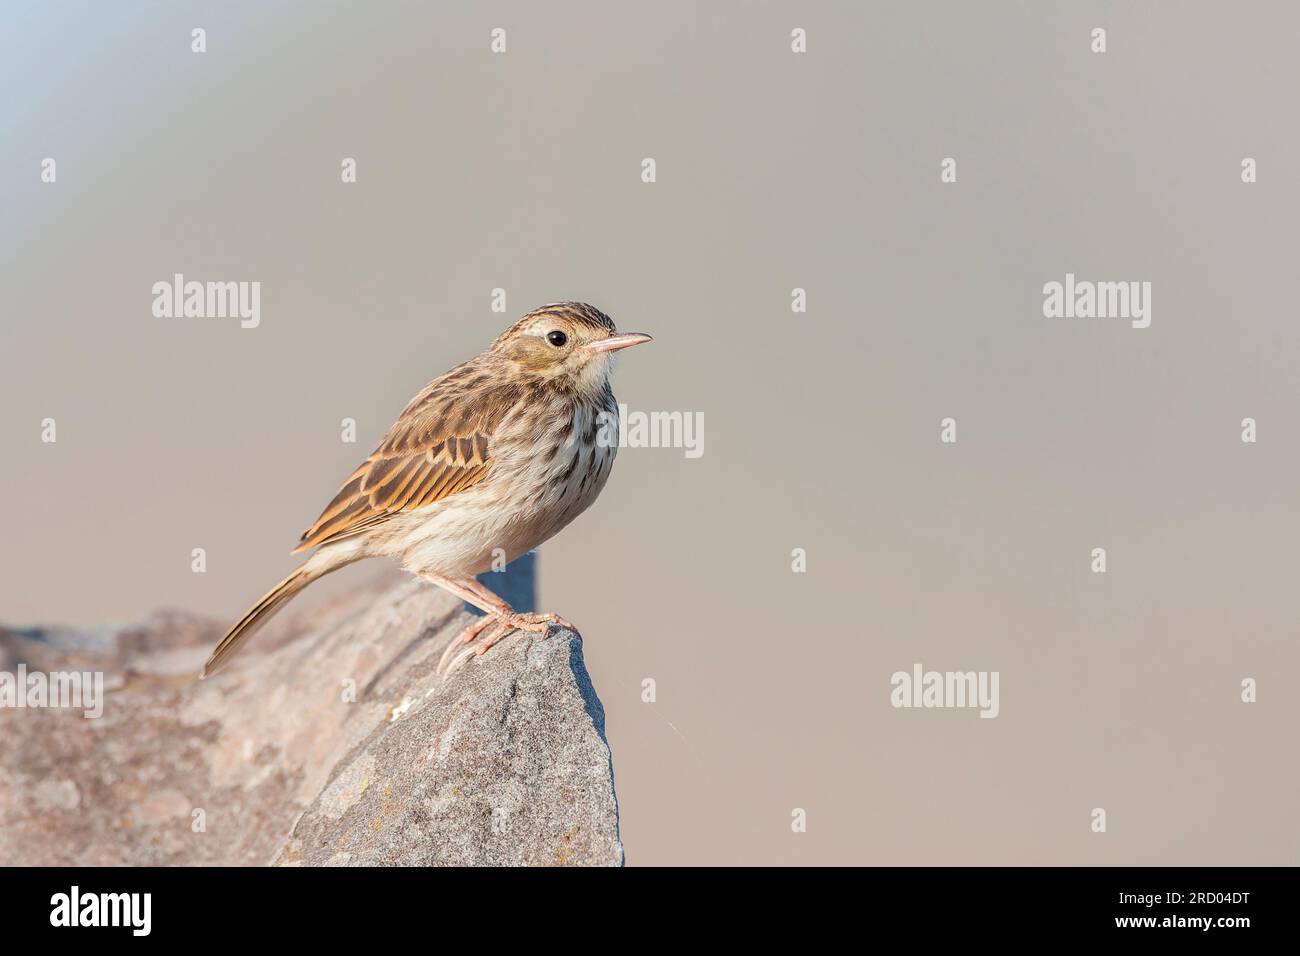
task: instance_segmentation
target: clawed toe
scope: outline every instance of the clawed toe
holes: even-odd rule
[[[478,643],[465,647],[450,661],[445,670],[439,669],[444,682],[458,671],[470,658],[481,655],[514,629],[506,623],[495,619],[494,625]],[[458,642],[453,642],[452,648],[458,646]]]
[[[458,635],[451,640],[442,655],[436,669],[436,673],[445,675],[444,670],[455,652],[459,648],[472,643],[488,626],[497,622],[497,618],[490,616],[482,616],[477,618]]]
[[[514,630],[518,630],[538,634],[545,638],[551,626],[556,626],[570,630],[577,630],[567,620],[554,613],[538,614],[534,613],[522,614],[511,612],[479,618],[447,646],[435,671],[446,681],[472,657],[480,656]]]
[[[576,627],[558,614],[550,613],[538,614],[532,613],[516,615],[515,626],[536,633],[546,634],[552,625],[566,629],[576,631]]]

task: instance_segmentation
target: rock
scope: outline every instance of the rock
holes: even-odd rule
[[[544,641],[515,632],[445,682],[433,672],[443,648],[470,619],[456,600],[421,582],[409,581],[386,590],[362,589],[317,611],[285,610],[220,673],[200,683],[195,678],[222,625],[179,613],[161,613],[134,627],[96,631],[0,631],[0,670],[105,672],[104,716],[86,720],[79,709],[0,709],[0,865],[466,865],[618,865],[624,861],[603,711],[584,666],[580,636],[555,629]]]

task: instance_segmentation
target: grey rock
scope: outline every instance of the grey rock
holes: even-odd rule
[[[86,720],[78,709],[0,709],[0,865],[258,865],[619,865],[623,860],[604,713],[584,666],[580,636],[556,629],[545,640],[515,632],[445,682],[433,672],[443,648],[470,619],[452,597],[413,580],[385,590],[363,588],[319,610],[283,611],[225,670],[201,683],[194,679],[222,628],[218,623],[170,611],[90,639],[0,628],[0,670],[103,670],[107,694],[102,718]]]

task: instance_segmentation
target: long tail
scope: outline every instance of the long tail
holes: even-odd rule
[[[255,604],[234,624],[212,652],[201,673],[200,679],[210,676],[222,667],[252,635],[300,591],[313,581],[343,565],[339,564],[321,566],[314,556],[285,578]]]

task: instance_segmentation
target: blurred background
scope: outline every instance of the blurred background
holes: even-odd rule
[[[1300,336],[1296,321],[1299,9],[1288,3],[1025,4],[701,3],[9,3],[0,8],[0,437],[5,547],[0,549],[0,623],[100,625],[178,606],[230,621],[295,563],[287,551],[419,387],[484,347],[519,314],[557,299],[584,299],[657,340],[620,361],[615,392],[633,410],[704,413],[703,457],[670,448],[626,448],[598,504],[539,552],[540,604],[577,622],[608,720],[628,863],[1281,864],[1297,862],[1297,486],[1300,457]],[[919,662],[929,669],[1000,671],[1001,714],[891,708],[889,675]],[[1043,318],[1042,285],[1070,272],[1082,279],[1152,282],[1152,324]],[[154,318],[151,286],[173,277],[261,282],[261,321]],[[311,589],[307,603],[392,569],[370,561]],[[1107,808],[1108,833],[1090,832],[1092,807]],[[1092,548],[1107,548],[1108,573],[1090,572]],[[1242,418],[1258,420],[1258,443],[1240,442]],[[1259,182],[1242,184],[1242,158],[1257,159]],[[944,417],[957,420],[957,444],[939,442]],[[1090,51],[1092,28],[1107,29],[1107,53]],[[1258,680],[1259,703],[1240,702],[1246,677]],[[43,158],[57,160],[57,184],[40,182]],[[939,182],[943,158],[956,159],[957,183]],[[357,420],[357,443],[340,441],[341,419]],[[339,181],[344,157],[357,160],[357,183]],[[208,573],[190,572],[194,547],[206,549]],[[507,314],[491,312],[492,289],[507,290]],[[57,444],[40,442],[44,418],[57,420]],[[190,52],[193,28],[206,29],[207,53]],[[792,29],[806,29],[807,53],[791,52]],[[806,289],[807,313],[791,312],[793,288]],[[794,548],[807,549],[807,573],[791,571]],[[643,158],[656,159],[657,182],[641,182]],[[791,832],[793,809],[807,811],[807,833]],[[506,29],[506,53],[488,48],[495,27]]]

